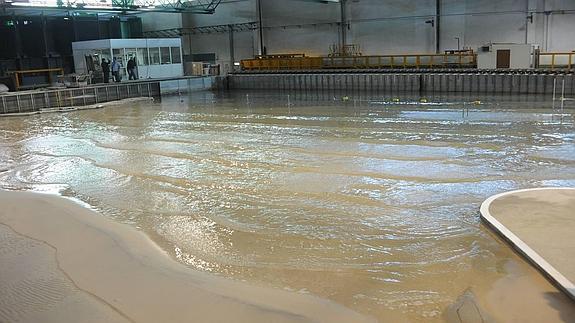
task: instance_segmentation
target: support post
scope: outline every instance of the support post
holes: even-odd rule
[[[531,16],[530,18],[529,13],[529,1],[531,0],[525,0],[525,40],[525,44],[528,44],[529,32],[529,24],[530,20],[532,22],[533,17]]]
[[[554,78],[553,81],[553,88],[552,105],[552,110],[555,111],[555,107],[556,93],[556,78]]]
[[[564,106],[565,96],[564,98],[565,92],[565,77],[567,77],[567,75],[564,75],[562,79],[562,86],[561,99],[561,103],[560,107],[562,115],[564,111]]]
[[[48,46],[47,39],[47,23],[46,18],[43,12],[40,16],[42,29],[42,42],[44,49],[44,53],[45,65],[47,69],[50,69],[51,67],[50,63]],[[50,72],[48,72],[48,78],[50,78]]]
[[[233,72],[235,60],[234,38],[234,32],[233,25],[230,25],[228,26],[229,30],[229,45],[230,65],[230,71],[232,71]]]
[[[340,50],[344,52],[344,48],[346,44],[347,46],[347,13],[346,8],[347,0],[340,0],[340,9],[341,17],[340,15],[341,20],[340,25],[341,39]]]
[[[436,0],[436,5],[435,26],[435,50],[438,55],[440,52],[440,27],[441,7],[441,0]]]
[[[17,70],[23,70],[23,68],[21,58],[23,56],[22,51],[22,45],[19,25],[17,21],[17,17],[13,14],[11,18],[11,19],[14,23],[13,28],[14,26],[15,45],[14,43],[16,57],[17,61],[16,63],[17,67]],[[18,74],[15,74],[16,80],[18,83]],[[16,86],[16,91],[18,91],[18,89],[19,85]]]
[[[259,55],[263,55],[267,54],[265,49],[263,35],[263,28],[262,9],[261,0],[257,0],[257,4],[258,22],[259,42]]]
[[[32,111],[36,111],[34,96],[31,92],[30,97],[32,107]]]

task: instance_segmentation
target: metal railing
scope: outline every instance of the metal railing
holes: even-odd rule
[[[241,60],[242,70],[295,70],[318,69],[399,69],[417,69],[421,68],[432,69],[448,68],[452,69],[477,68],[477,54],[470,52],[462,52],[460,53],[427,54],[388,55],[368,56],[343,56],[309,57],[304,56],[282,57],[285,55],[271,56],[262,56],[255,59]],[[549,52],[534,54],[535,68],[555,70],[575,70],[575,52]]]
[[[423,54],[401,55],[362,56],[320,57],[259,57],[255,59],[242,60],[241,65],[243,70],[290,70],[313,69],[355,69],[368,68],[372,69],[395,68],[473,68],[477,66],[476,61],[476,55],[472,53],[458,53],[456,54]]]
[[[242,69],[247,70],[292,70],[315,69],[321,69],[323,64],[323,59],[319,57],[263,57],[261,58],[242,60],[241,63]]]
[[[402,55],[359,56],[349,57],[323,57],[323,68],[444,68],[471,68],[476,67],[476,54],[460,53],[462,54],[424,54]]]
[[[558,69],[566,69],[570,70],[575,68],[575,52],[551,52],[547,53],[539,53],[537,60],[538,64],[538,68],[544,68],[553,70]]]
[[[27,113],[41,111],[45,109],[63,109],[71,107],[78,107],[131,98],[144,97],[152,97],[157,98],[161,96],[160,91],[160,82],[156,81],[143,82],[108,84],[98,85],[79,88],[67,88],[54,90],[40,91],[30,91],[9,93],[0,95],[0,114]]]

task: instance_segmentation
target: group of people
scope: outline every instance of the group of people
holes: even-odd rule
[[[109,83],[110,77],[110,72],[111,70],[114,82],[121,82],[122,77],[120,73],[122,66],[120,62],[114,57],[111,63],[103,57],[102,59],[101,68],[102,68],[104,83]],[[127,65],[127,69],[129,77],[129,80],[134,80],[138,79],[136,73],[137,66],[136,61],[134,57],[133,57],[128,60]]]

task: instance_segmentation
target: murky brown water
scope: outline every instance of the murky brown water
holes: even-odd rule
[[[106,215],[140,228],[181,261],[194,268],[325,297],[384,320],[401,318],[419,321],[441,321],[443,310],[468,288],[489,286],[505,275],[505,263],[517,257],[479,222],[479,203],[492,194],[508,190],[541,186],[575,186],[575,126],[572,113],[561,119],[551,113],[549,101],[537,98],[483,98],[483,105],[467,105],[469,113],[463,112],[464,103],[476,98],[429,98],[439,104],[417,104],[418,98],[402,97],[399,103],[390,102],[391,97],[363,97],[362,101],[334,99],[332,94],[293,94],[288,96],[270,93],[237,94],[223,97],[198,92],[189,98],[166,98],[160,103],[141,103],[96,110],[15,118],[0,118],[0,184],[1,188],[55,191],[85,201]]]

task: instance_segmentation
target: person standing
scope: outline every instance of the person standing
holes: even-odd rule
[[[114,56],[111,67],[115,82],[119,82],[121,81],[120,70],[120,64]]]
[[[109,83],[110,73],[110,65],[108,61],[107,62],[105,58],[102,58],[101,69],[102,67],[103,77],[103,82],[105,83]]]
[[[129,80],[135,80],[137,79],[135,71],[136,67],[135,59],[133,57],[129,59],[127,63],[127,68],[129,76]]]

